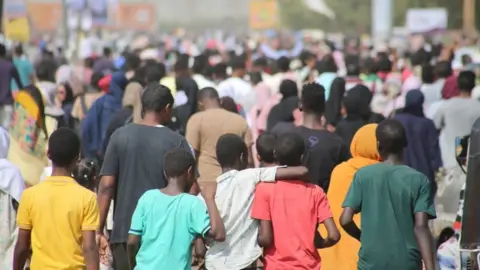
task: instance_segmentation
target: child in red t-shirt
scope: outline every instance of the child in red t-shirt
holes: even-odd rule
[[[316,248],[326,248],[334,245],[339,241],[340,235],[332,216],[325,193],[319,186],[300,181],[277,182],[273,184],[257,184],[252,211],[252,217],[260,221],[259,237],[258,241],[260,246],[264,247],[265,269],[285,270],[306,269],[320,269],[321,260]],[[305,147],[303,139],[297,134],[287,133],[277,139],[274,149],[276,161],[281,165],[292,166],[300,166]],[[327,238],[315,239],[318,226],[321,222],[325,225],[328,234]]]

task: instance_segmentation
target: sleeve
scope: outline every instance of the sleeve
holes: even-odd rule
[[[253,140],[252,133],[251,129],[247,126],[244,136],[244,141],[247,147],[248,148],[252,147],[253,143]]]
[[[189,229],[191,234],[201,235],[203,238],[210,229],[210,219],[206,206],[197,198],[195,198],[191,208]]]
[[[416,200],[415,198],[414,207],[414,212],[417,213],[424,212],[422,213],[427,213],[432,219],[437,217],[436,216],[435,207],[434,208],[433,198],[431,190],[431,185],[427,177],[423,175],[419,175],[421,183],[419,186],[418,194]]]
[[[317,206],[316,204],[317,210],[317,219],[318,223],[323,223],[326,219],[334,217],[330,209],[328,200],[326,195],[320,187],[318,187],[318,192],[317,197],[318,195],[317,202]]]
[[[342,142],[340,146],[339,151],[338,161],[337,165],[350,159],[350,151],[348,146],[343,142]]]
[[[442,104],[436,111],[433,116],[433,121],[437,130],[439,130],[443,128],[444,122],[444,104]]]
[[[351,184],[345,199],[342,205],[343,209],[344,208],[348,207],[353,209],[357,212],[361,212],[362,200],[362,194],[361,179],[358,174],[358,172],[354,175],[354,179]]]
[[[200,135],[201,137],[200,128],[200,124],[201,122],[198,116],[197,114],[197,116],[193,116],[188,120],[186,129],[186,133],[185,137],[188,142],[193,148],[194,150],[199,151],[200,151],[200,144],[201,140]]]
[[[99,226],[99,208],[97,202],[97,200],[94,193],[91,193],[84,208],[83,214],[84,213],[82,225],[82,230],[84,231],[97,230]]]
[[[117,150],[118,138],[118,133],[114,133],[111,138],[108,144],[101,171],[99,176],[117,176],[119,171],[119,154]]]
[[[269,185],[264,183],[260,183],[262,184],[257,185],[254,198],[252,209],[251,217],[255,219],[262,220],[271,220],[268,191]]]
[[[255,185],[261,182],[275,182],[278,166],[274,166],[276,167],[272,167],[256,168],[247,170],[245,171],[250,171],[252,174],[252,176],[247,178],[253,179],[255,181]]]
[[[145,206],[146,197],[149,193],[144,193],[139,200],[132,216],[131,223],[129,231],[129,234],[136,235],[142,235],[145,225]]]
[[[32,222],[31,215],[30,210],[31,212],[30,193],[26,190],[25,190],[22,195],[19,206],[17,214],[17,226],[22,229],[27,230],[31,230],[32,228]]]
[[[430,159],[432,164],[432,168],[436,171],[442,166],[441,154],[440,149],[438,136],[437,131],[433,122],[429,120],[429,124],[427,130],[427,135],[430,146],[429,149]]]
[[[23,89],[25,87],[22,82],[19,75],[18,71],[14,65],[12,65],[12,77],[15,81],[19,89]]]

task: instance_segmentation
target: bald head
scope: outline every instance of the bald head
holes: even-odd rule
[[[197,97],[200,110],[201,109],[216,108],[220,107],[220,100],[219,95],[216,89],[212,87],[208,87],[201,89],[198,93]]]

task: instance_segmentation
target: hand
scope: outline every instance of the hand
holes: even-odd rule
[[[108,240],[106,236],[102,234],[98,234],[96,235],[97,241],[97,243],[99,251],[100,259],[100,263],[104,265],[109,265],[109,257],[110,251],[109,244]]]
[[[208,183],[204,185],[201,191],[201,193],[205,200],[206,199],[214,199],[216,194],[216,190],[217,186],[216,182],[211,182],[213,183]]]

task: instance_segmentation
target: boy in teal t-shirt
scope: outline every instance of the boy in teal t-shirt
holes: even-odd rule
[[[191,153],[185,150],[177,149],[165,154],[164,170],[168,183],[167,188],[151,190],[144,193],[138,202],[132,218],[131,226],[129,232],[127,250],[129,258],[130,269],[154,270],[159,269],[191,269],[191,242],[198,237],[209,237],[222,242],[225,238],[225,228],[214,200],[216,187],[212,185],[203,189],[202,194],[206,202],[206,206],[195,196],[187,194],[195,180],[195,160]]]

